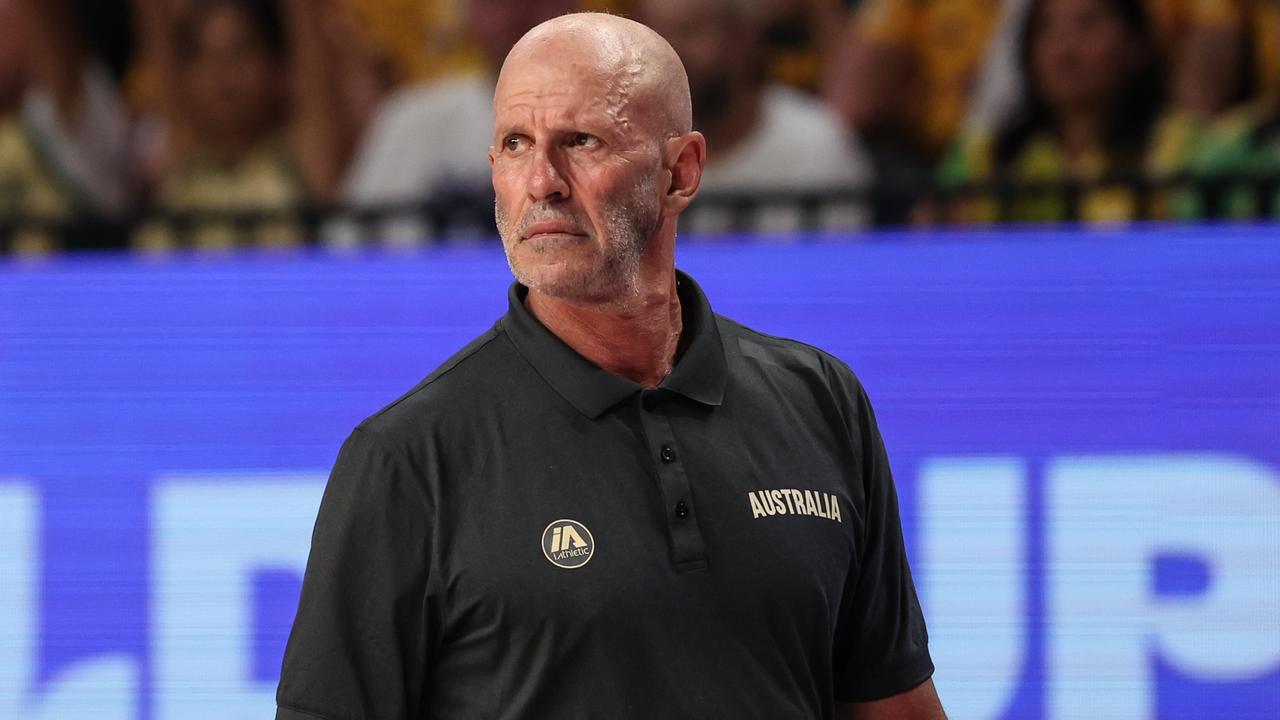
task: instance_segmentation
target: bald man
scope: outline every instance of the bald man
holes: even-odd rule
[[[278,720],[465,718],[940,718],[924,624],[905,558],[892,478],[866,395],[846,366],[818,349],[754,332],[714,313],[696,282],[673,267],[677,219],[696,195],[707,150],[702,134],[692,131],[687,77],[671,46],[643,25],[603,14],[560,17],[531,29],[510,51],[496,86],[494,143],[490,150],[498,229],[514,276],[507,315],[401,399],[360,424],[344,445],[326,488],[278,692]]]

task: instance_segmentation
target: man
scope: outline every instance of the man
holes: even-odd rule
[[[813,348],[761,335],[714,314],[694,280],[674,271],[675,222],[697,191],[707,146],[692,130],[687,79],[674,50],[648,28],[622,18],[584,13],[557,18],[533,29],[512,48],[497,82],[492,166],[497,222],[515,276],[509,311],[497,324],[393,405],[361,424],[344,446],[326,489],[278,694],[280,720],[368,718],[941,718],[923,624],[906,562],[889,468],[864,393],[843,364]]]
[[[853,133],[846,132],[838,116],[812,95],[765,79],[762,65],[766,47],[759,22],[750,11],[751,0],[641,0],[636,4],[640,19],[670,43],[679,55],[690,82],[694,127],[706,137],[710,151],[700,187],[706,192],[755,194],[763,198],[780,191],[815,192],[860,188],[869,185],[873,175],[870,160]],[[801,224],[801,208],[780,204],[762,207],[752,218],[754,229],[765,231],[791,231]],[[857,203],[825,205],[817,220],[820,228],[849,230],[866,224],[867,214]],[[705,205],[683,216],[683,230],[698,232],[724,231],[731,225],[729,217],[718,217]]]
[[[418,202],[452,194],[481,196],[488,194],[489,174],[484,157],[493,120],[492,105],[495,75],[510,47],[527,29],[544,20],[576,9],[575,0],[468,0],[463,11],[467,36],[479,49],[483,68],[476,72],[448,76],[406,87],[384,102],[375,114],[356,152],[343,191],[345,201],[355,206],[376,206]],[[434,138],[434,142],[421,142],[424,137]]]
[[[128,209],[133,185],[130,171],[127,112],[105,63],[91,53],[77,29],[76,8],[66,0],[0,0],[0,219],[10,221],[33,217],[62,221],[99,216],[120,216]],[[12,239],[14,251],[40,253],[57,246],[57,239],[44,229],[22,226]]]

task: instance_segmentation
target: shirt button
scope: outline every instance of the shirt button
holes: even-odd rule
[[[673,463],[676,459],[676,453],[673,447],[669,445],[663,445],[660,452],[660,458],[665,463]]]
[[[686,518],[688,516],[689,512],[688,506],[684,500],[679,500],[675,505],[674,511],[677,518],[682,519]]]

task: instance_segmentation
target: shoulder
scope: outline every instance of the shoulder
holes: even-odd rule
[[[790,150],[811,151],[814,159],[822,159],[829,163],[838,163],[843,167],[860,158],[849,157],[857,148],[837,115],[825,104],[815,97],[805,92],[778,84],[773,84],[765,90],[763,101],[767,134],[772,138],[786,142]]]
[[[775,83],[768,86],[764,92],[763,101],[766,114],[773,122],[793,124],[796,129],[821,132],[824,138],[844,136],[838,117],[825,104],[815,97],[803,91]]]
[[[375,119],[375,125],[383,125],[391,127],[402,127],[416,121],[435,119],[443,115],[451,115],[461,110],[469,110],[477,106],[486,107],[491,100],[492,90],[481,76],[474,75],[458,75],[406,87],[388,98],[379,110]]]
[[[861,385],[855,374],[845,362],[825,350],[797,340],[770,335],[748,327],[724,316],[716,315],[725,343],[736,343],[736,349],[744,361],[754,366],[761,372],[774,375],[783,374],[821,385],[835,396],[850,398],[861,394]]]
[[[766,180],[773,187],[814,188],[849,185],[868,180],[872,174],[871,162],[860,144],[850,135],[834,112],[815,97],[801,91],[774,83],[766,89],[761,99],[761,117],[757,130],[739,145],[732,149],[722,168],[727,172],[729,184],[758,185]]]
[[[465,425],[467,418],[476,413],[478,408],[491,407],[503,394],[499,381],[505,374],[500,371],[518,358],[518,354],[507,340],[500,321],[445,361],[411,389],[361,422],[356,428],[402,447],[419,443],[425,438],[437,437],[449,428]]]
[[[994,154],[994,136],[989,131],[977,129],[969,129],[963,131],[953,140],[938,167],[937,173],[939,181],[945,184],[957,184],[991,176]]]
[[[806,343],[763,333],[717,315],[724,343],[735,343],[729,355],[740,359],[731,360],[731,372],[748,392],[764,394],[755,401],[763,407],[775,408],[790,418],[817,418],[830,431],[861,446],[868,431],[874,431],[875,421],[861,381],[844,361],[827,351]]]
[[[483,76],[463,75],[412,86],[398,92],[380,107],[359,144],[346,181],[345,195],[348,201],[361,204],[414,200],[432,195],[445,176],[456,175],[472,179],[487,176],[486,150],[492,125],[491,88]]]
[[[481,76],[462,75],[410,86],[395,93],[382,104],[371,121],[362,149],[372,148],[394,156],[431,154],[441,152],[438,142],[424,142],[423,138],[437,134],[449,135],[461,132],[481,132],[486,139],[492,120],[491,104],[492,90]]]
[[[1202,136],[1190,160],[1191,170],[1202,173],[1229,172],[1245,169],[1253,159],[1256,131],[1262,124],[1266,113],[1260,105],[1250,104],[1228,113],[1212,124]]]

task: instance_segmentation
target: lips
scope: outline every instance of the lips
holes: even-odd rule
[[[524,230],[523,235],[526,240],[540,235],[563,235],[586,236],[576,224],[562,221],[540,221],[529,225]]]

